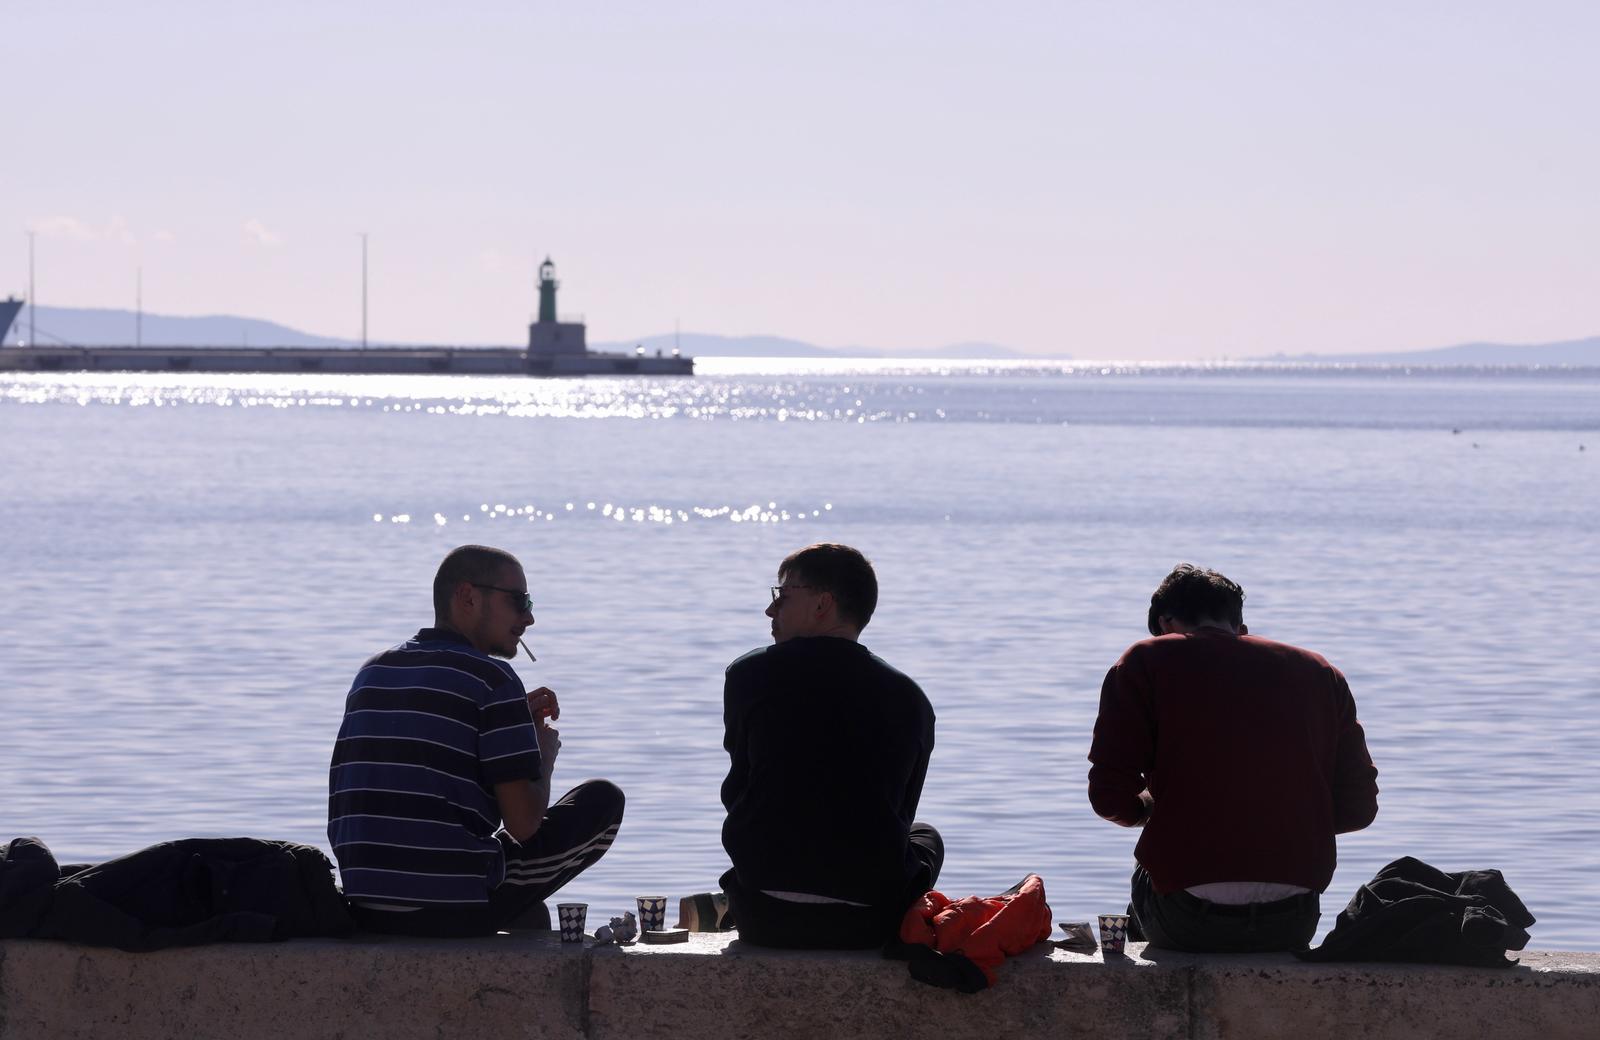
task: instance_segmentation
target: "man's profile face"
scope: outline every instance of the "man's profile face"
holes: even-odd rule
[[[820,628],[819,601],[826,593],[808,586],[801,576],[780,574],[778,585],[780,590],[777,598],[772,601],[764,613],[771,619],[771,632],[775,643],[781,643],[793,638],[814,635]]]
[[[526,595],[527,581],[521,566],[509,565],[500,570],[490,582],[474,586],[476,609],[463,625],[463,633],[476,649],[488,654],[508,659],[516,656],[521,635],[535,622],[531,611],[522,610],[522,601]]]

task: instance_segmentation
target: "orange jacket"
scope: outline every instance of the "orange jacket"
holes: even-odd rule
[[[1009,955],[1015,955],[1048,938],[1053,928],[1051,911],[1046,901],[1042,878],[1030,873],[1018,885],[999,895],[985,898],[972,896],[954,902],[938,891],[929,891],[912,905],[902,920],[899,936],[904,943],[928,946],[942,954],[961,954],[981,968],[991,987],[995,980],[994,969]]]

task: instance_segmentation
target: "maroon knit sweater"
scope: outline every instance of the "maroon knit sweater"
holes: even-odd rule
[[[1155,803],[1134,852],[1161,894],[1213,882],[1277,882],[1325,891],[1335,867],[1335,834],[1366,828],[1378,812],[1376,774],[1344,675],[1320,656],[1288,645],[1209,628],[1193,634],[1160,636],[1133,644],[1105,677],[1090,755],[1089,798],[1098,815],[1121,824],[1135,824],[1143,813],[1139,793],[1148,786]]]

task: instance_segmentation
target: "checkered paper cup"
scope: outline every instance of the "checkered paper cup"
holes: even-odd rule
[[[559,903],[557,909],[561,939],[565,943],[580,943],[584,941],[586,916],[588,907],[587,903]]]
[[[1098,917],[1101,949],[1106,954],[1121,954],[1125,952],[1126,939],[1129,921],[1128,914],[1105,914]]]
[[[665,917],[668,900],[666,896],[639,896],[636,900],[641,931],[660,931],[666,927]]]

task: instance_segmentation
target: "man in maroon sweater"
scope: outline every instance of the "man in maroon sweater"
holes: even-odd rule
[[[1242,619],[1243,590],[1221,574],[1180,564],[1152,595],[1147,625],[1153,637],[1130,646],[1104,679],[1090,756],[1089,798],[1097,814],[1120,825],[1145,829],[1136,846],[1131,911],[1150,944],[1181,950],[1241,952],[1306,948],[1320,916],[1318,896],[1330,882],[1335,864],[1335,835],[1365,828],[1377,814],[1376,774],[1346,681],[1339,671],[1315,653],[1249,635]]]

